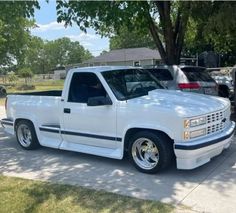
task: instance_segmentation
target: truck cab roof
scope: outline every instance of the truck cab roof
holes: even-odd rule
[[[76,71],[79,72],[89,72],[100,73],[106,71],[122,70],[123,69],[134,69],[135,67],[135,69],[138,67],[126,66],[94,66],[92,67],[86,67],[74,68],[69,71],[70,72]]]

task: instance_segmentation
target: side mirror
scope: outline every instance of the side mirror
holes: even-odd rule
[[[92,97],[88,99],[87,107],[88,106],[101,106],[108,105],[112,105],[112,102],[110,98],[108,97],[99,96],[97,97]]]

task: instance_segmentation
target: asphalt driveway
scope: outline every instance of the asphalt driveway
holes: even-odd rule
[[[236,138],[228,150],[226,150],[219,156],[215,158],[209,163],[199,168],[190,171],[176,170],[175,165],[160,174],[152,175],[143,174],[135,170],[126,159],[120,161],[78,153],[52,149],[48,148],[43,148],[33,151],[28,151],[22,150],[16,141],[15,137],[7,135],[3,132],[3,128],[0,128],[0,174],[25,178],[56,182],[60,182],[78,185],[96,189],[102,189],[111,192],[118,193],[144,199],[158,200],[177,205],[180,212],[184,211],[211,212],[235,212],[236,202]],[[4,118],[4,108],[0,106],[0,118]]]

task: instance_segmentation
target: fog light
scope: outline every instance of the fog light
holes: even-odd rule
[[[199,130],[191,131],[190,134],[190,138],[194,138],[198,137],[203,136],[206,134],[206,129],[201,129]]]

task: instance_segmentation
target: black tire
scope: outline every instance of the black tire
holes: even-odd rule
[[[220,97],[229,98],[229,89],[225,86],[221,86],[223,87],[219,87],[219,95]]]
[[[1,87],[0,90],[0,97],[6,97],[7,93],[5,88],[3,87]]]
[[[26,120],[22,120],[18,122],[17,123],[15,128],[17,141],[22,148],[28,150],[33,150],[39,148],[40,146],[35,130],[34,126],[31,121]],[[26,135],[23,134],[22,132],[23,132],[22,128],[26,128],[27,131],[31,133],[30,134],[31,140],[26,139]],[[22,141],[28,141],[28,143],[27,144]],[[23,139],[24,137],[25,139],[25,140]],[[22,137],[21,135],[22,133]]]
[[[162,133],[158,133],[150,131],[143,131],[137,133],[129,140],[129,144],[128,151],[129,158],[136,169],[144,173],[154,174],[168,167],[172,161],[174,157],[173,144],[170,138],[164,134]],[[141,141],[144,137],[145,138],[153,142],[154,143],[157,149],[159,154],[159,158],[156,164],[153,168],[148,168],[148,169],[140,167],[137,162],[136,162],[139,157],[134,157],[132,153],[132,149],[134,150],[136,146],[135,145],[140,138]],[[149,160],[151,159],[149,156]]]

